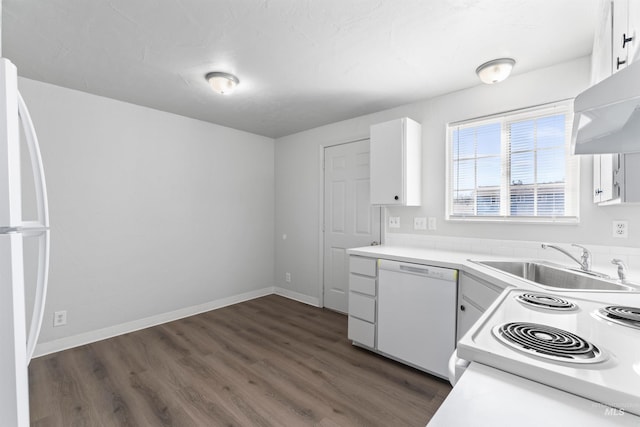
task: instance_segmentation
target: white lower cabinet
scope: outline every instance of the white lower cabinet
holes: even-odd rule
[[[357,343],[371,348],[375,348],[375,324],[362,320],[352,316],[349,316],[348,323],[348,339]]]
[[[349,296],[348,311],[349,315],[348,322],[348,339],[359,345],[374,349],[376,346],[376,314],[377,292],[377,259],[352,255],[349,258]]]
[[[465,272],[461,272],[459,278],[458,306],[457,323],[457,342],[467,332],[486,310],[498,297],[504,288],[469,274]]]
[[[359,294],[352,291],[349,296],[349,316],[357,318],[374,324],[376,320],[376,298],[371,296]]]
[[[457,341],[470,329],[481,316],[483,314],[484,310],[477,307],[472,301],[463,297],[459,298],[459,302],[457,322]]]

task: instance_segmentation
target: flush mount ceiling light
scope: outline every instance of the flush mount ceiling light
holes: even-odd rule
[[[508,78],[515,63],[515,60],[511,58],[502,58],[498,59],[492,60],[481,65],[476,69],[476,73],[483,83],[490,84],[498,83]]]
[[[226,95],[231,94],[239,83],[239,79],[235,76],[231,74],[223,72],[209,72],[205,77],[208,82],[213,90],[218,93]]]

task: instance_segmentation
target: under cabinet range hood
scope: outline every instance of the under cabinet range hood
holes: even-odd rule
[[[572,138],[573,153],[580,154],[624,153],[640,152],[640,61],[636,61],[628,66],[584,91],[575,98],[574,105],[574,122]]]

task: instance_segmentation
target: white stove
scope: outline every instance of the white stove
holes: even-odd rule
[[[457,358],[486,365],[539,382],[623,411],[640,415],[640,294],[598,295],[597,300],[572,295],[514,289],[503,293],[490,313],[486,313],[458,343]]]

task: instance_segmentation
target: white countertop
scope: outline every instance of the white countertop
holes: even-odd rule
[[[553,290],[539,286],[528,280],[522,279],[479,264],[469,260],[511,260],[532,261],[531,259],[481,254],[474,252],[454,251],[419,247],[379,245],[348,249],[347,254],[422,264],[455,269],[467,272],[503,288],[512,287],[557,293],[565,293],[569,295],[579,292],[582,297],[596,299],[604,293],[608,296],[613,296],[613,300],[624,302],[624,295],[628,296],[630,292],[614,292],[574,290],[561,289]],[[562,264],[554,260],[552,264],[573,268],[572,264]],[[542,259],[533,261],[547,262]]]
[[[560,426],[605,427],[640,426],[640,417],[611,408],[557,389],[480,364],[472,363],[467,369],[449,395],[429,423],[427,427],[457,427],[480,426],[505,427],[517,426],[521,427]]]
[[[472,253],[413,247],[379,245],[377,246],[370,246],[350,249],[346,250],[349,254],[382,258],[405,262],[424,263],[437,263],[440,267],[459,268],[461,264],[465,263],[467,259],[479,257],[477,253]]]

